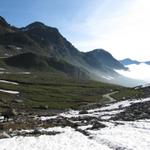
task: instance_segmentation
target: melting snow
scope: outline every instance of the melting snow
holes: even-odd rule
[[[1,83],[7,83],[9,84],[20,85],[16,82],[15,82],[4,80],[0,80]]]
[[[0,71],[0,74],[27,74],[27,75],[32,73],[30,72],[5,72],[7,71],[3,72],[5,71]]]
[[[5,68],[0,68],[0,70],[5,70]]]
[[[0,142],[0,149],[3,150],[11,150],[13,145],[13,150],[21,150],[19,149],[26,150],[26,149],[33,150],[86,150],[113,150],[117,149],[132,150],[149,150],[150,148],[150,120],[140,120],[142,121],[130,122],[120,122],[125,124],[123,125],[119,125],[115,126],[109,123],[108,122],[108,127],[104,128],[100,130],[88,130],[91,135],[92,139],[90,139],[82,134],[69,127],[64,128],[58,127],[46,129],[42,129],[44,130],[51,131],[57,131],[61,132],[61,133],[54,136],[52,135],[48,136],[46,135],[42,135],[38,137],[16,137],[5,139],[1,139]],[[83,126],[85,127],[81,127],[81,129],[85,129],[91,126]]]
[[[145,120],[133,121],[119,121],[107,120],[111,116],[124,110],[122,109],[135,103],[147,101],[150,101],[150,98],[144,98],[146,99],[132,100],[127,100],[119,102],[116,102],[100,108],[87,111],[91,114],[79,114],[79,111],[75,111],[71,110],[65,113],[62,113],[58,115],[70,118],[76,116],[83,116],[85,115],[90,116],[94,115],[95,116],[102,116],[102,117],[108,121],[101,121],[101,123],[105,124],[107,127],[97,130],[89,130],[88,128],[92,127],[89,123],[89,125],[80,126],[79,129],[85,130],[89,133],[91,138],[80,133],[80,132],[76,131],[70,127],[66,127],[64,128],[60,127],[56,127],[47,129],[40,129],[46,131],[51,131],[60,132],[60,134],[52,135],[42,135],[38,137],[16,137],[5,139],[0,139],[0,150],[8,150],[12,149],[13,144],[13,150],[21,150],[19,149],[26,150],[26,149],[33,150],[89,150],[114,150],[118,149],[123,150],[150,150],[150,119]],[[42,117],[39,119],[44,120],[57,118],[57,116],[53,116],[49,117]]]
[[[116,109],[124,108],[130,106],[132,104],[141,102],[141,103],[146,101],[150,101],[150,98],[146,98],[142,99],[128,100],[123,101],[112,103],[114,104],[108,104],[110,105],[100,108],[94,109],[87,111],[90,113],[97,111],[111,110]]]
[[[0,140],[0,149],[3,150],[11,150],[9,149],[18,150],[101,150],[110,150],[110,148],[106,145],[97,143],[96,141],[92,140],[80,133],[75,131],[69,127],[65,127],[67,128],[62,128],[57,131],[62,131],[63,133],[58,134],[54,136],[51,136],[43,135],[39,137],[15,137],[7,139],[4,139]]]
[[[67,118],[78,117],[90,116],[91,117],[101,117],[101,119],[109,119],[116,114],[117,114],[124,111],[124,108],[128,107],[135,103],[139,103],[139,102],[141,103],[146,101],[150,101],[150,98],[146,98],[142,99],[128,100],[112,103],[107,105],[103,107],[94,109],[88,110],[88,113],[86,114],[79,114],[79,111],[70,110],[70,111],[64,113],[60,113],[59,116],[62,116]],[[54,117],[58,117],[56,116],[51,116]],[[51,117],[50,118],[51,120]]]
[[[44,116],[40,117],[40,120],[44,121],[57,118],[59,116]]]
[[[121,148],[119,149],[132,150],[149,150],[150,148],[150,122],[143,120],[144,121],[128,122],[121,122],[125,124],[111,127],[104,128],[98,131],[90,131],[93,135],[94,140],[101,144],[101,142],[104,144],[109,145],[110,148],[114,149]]]
[[[15,91],[9,90],[0,89],[0,93],[1,92],[12,94],[19,94],[19,91]]]
[[[142,85],[142,88],[149,87],[150,85],[150,83]]]
[[[31,74],[31,72],[18,72],[18,74]]]

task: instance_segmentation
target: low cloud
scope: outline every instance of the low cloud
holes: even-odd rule
[[[146,63],[142,63],[138,65],[132,64],[134,65],[130,65],[126,66],[129,68],[129,71],[117,70],[118,73],[127,77],[135,79],[142,80],[148,83],[150,83],[150,65],[144,64]]]

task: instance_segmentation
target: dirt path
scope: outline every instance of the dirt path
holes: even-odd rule
[[[111,103],[112,102],[117,101],[117,100],[110,96],[119,92],[117,91],[113,91],[115,92],[108,93],[103,95],[103,98],[109,99]]]

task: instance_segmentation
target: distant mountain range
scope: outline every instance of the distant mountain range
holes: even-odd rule
[[[129,58],[125,58],[127,59],[120,60],[121,63],[126,66],[126,65],[137,64],[137,65],[143,63],[148,64],[146,65],[150,65],[150,61],[141,62],[136,60],[133,60]]]
[[[135,81],[124,77],[115,72],[115,69],[120,70],[127,70],[127,68],[120,62],[114,58],[111,54],[106,51],[102,49],[96,49],[92,51],[84,53],[75,48],[66,38],[64,38],[56,28],[50,27],[40,22],[36,22],[32,23],[25,27],[19,28],[12,26],[2,17],[0,17],[0,58],[1,56],[0,64],[10,67],[14,67],[22,69],[38,70],[51,71],[55,72],[64,73],[70,76],[80,79],[89,79],[101,81],[111,83],[120,84],[122,85],[127,84],[134,85]]]

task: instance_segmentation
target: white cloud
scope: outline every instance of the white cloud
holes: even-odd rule
[[[96,2],[94,1],[91,7],[93,11],[88,10],[86,18],[79,22],[75,19],[72,26],[68,29],[72,32],[72,36],[71,41],[72,40],[75,46],[81,50],[86,51],[91,50],[97,48],[103,48],[111,52],[116,58],[121,59],[126,57],[130,57],[134,59],[143,60],[149,60],[148,56],[150,48],[150,41],[149,43],[150,35],[150,0],[125,0],[121,1],[115,0],[107,0],[102,3],[98,5],[99,0]],[[95,9],[93,9],[94,4]]]
[[[125,76],[130,78],[142,80],[148,83],[150,83],[150,65],[144,64],[146,63],[142,63],[138,65],[134,64],[126,66],[129,68],[129,71],[117,70],[117,72]]]

